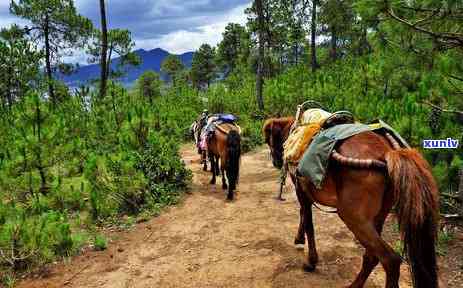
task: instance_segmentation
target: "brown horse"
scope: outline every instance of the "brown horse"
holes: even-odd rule
[[[370,131],[358,134],[343,141],[336,146],[337,156],[330,159],[325,180],[321,189],[316,189],[308,179],[299,175],[293,167],[289,169],[291,178],[296,188],[296,193],[301,206],[301,217],[300,226],[295,241],[296,245],[305,242],[304,231],[308,241],[308,263],[304,265],[304,271],[313,271],[318,261],[312,216],[312,204],[317,203],[336,208],[339,216],[359,241],[366,248],[361,270],[354,281],[349,287],[362,287],[375,266],[380,262],[386,273],[386,288],[398,288],[401,258],[380,236],[386,218],[395,204],[397,208],[397,216],[404,246],[411,268],[414,288],[438,288],[438,281],[435,248],[439,205],[438,200],[438,190],[428,164],[415,149],[393,149],[391,143],[383,136]],[[270,148],[274,166],[281,168],[283,164],[283,144],[289,133],[294,118],[268,119],[263,128],[265,139]],[[357,165],[366,159],[383,163],[385,168],[368,167]],[[356,159],[353,161],[339,161],[339,155],[345,159]]]
[[[228,188],[227,200],[233,200],[234,194],[233,192],[236,188],[239,177],[239,172],[241,149],[241,140],[240,135],[236,127],[232,128],[227,131],[219,128],[223,125],[219,125],[218,129],[215,129],[214,134],[209,141],[208,146],[208,153],[211,165],[212,178],[210,182],[212,184],[216,184],[216,177],[219,173],[219,158],[220,160],[220,168],[222,176],[222,187],[224,190]],[[228,186],[226,182],[226,177],[228,180]]]

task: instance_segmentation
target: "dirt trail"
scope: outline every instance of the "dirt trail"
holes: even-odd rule
[[[360,268],[363,250],[336,214],[327,214],[314,210],[316,237],[320,261],[314,273],[303,273],[302,266],[306,251],[296,249],[293,244],[295,233],[297,229],[299,207],[294,192],[286,193],[287,202],[279,202],[274,199],[278,186],[278,171],[271,166],[266,148],[244,155],[242,159],[241,176],[236,199],[232,202],[225,201],[225,192],[221,189],[220,178],[215,186],[209,185],[210,173],[201,171],[197,156],[191,144],[182,148],[183,158],[194,174],[191,192],[180,204],[163,212],[161,216],[138,225],[130,231],[119,233],[108,249],[102,252],[88,252],[72,259],[70,263],[53,265],[46,278],[26,280],[19,287],[109,287],[113,288],[138,287],[333,287],[343,287],[349,284]],[[384,287],[384,273],[380,264],[371,275],[366,287]],[[411,287],[407,267],[402,265],[400,288]]]

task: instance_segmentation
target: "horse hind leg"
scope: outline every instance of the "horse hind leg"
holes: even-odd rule
[[[401,257],[379,236],[378,232],[375,228],[374,222],[365,221],[357,222],[348,221],[346,217],[340,215],[348,227],[360,242],[366,249],[367,253],[364,257],[364,261],[367,261],[362,265],[362,269],[357,278],[349,287],[353,288],[357,288],[363,287],[364,282],[374,267],[377,263],[375,258],[377,258],[382,265],[386,273],[386,288],[399,288],[398,281],[400,274]]]
[[[221,167],[222,181],[222,186],[223,190],[225,190],[229,187],[228,186],[226,182],[225,171],[223,166]]]
[[[216,156],[215,161],[215,165],[216,163],[215,167],[216,171],[216,175],[221,175],[219,167],[219,156]],[[223,176],[223,172],[222,170],[222,174]],[[213,169],[212,167],[211,169]]]
[[[226,161],[225,157],[221,157],[220,160],[220,166],[222,174],[222,187],[225,191],[228,188],[230,191],[230,185],[227,185],[226,168],[225,168],[226,166],[225,161]],[[230,199],[230,197],[233,198],[231,195],[232,195],[229,190],[227,198]],[[219,168],[218,165],[217,168]],[[228,180],[229,182],[229,179]]]
[[[359,288],[363,287],[365,283],[372,271],[376,266],[379,262],[379,258],[368,250],[366,250],[363,256],[362,265],[361,270],[354,281],[349,287],[355,288]],[[381,235],[384,223],[387,215],[381,215],[375,222],[375,227],[377,232],[379,236]]]
[[[214,169],[215,165],[215,159],[213,154],[211,153],[209,153],[209,156],[211,164],[212,180],[211,178],[210,184],[216,184],[216,170]]]

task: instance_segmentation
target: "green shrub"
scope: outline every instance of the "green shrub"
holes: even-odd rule
[[[13,271],[21,270],[34,264],[38,264],[47,262],[58,256],[72,256],[80,247],[74,244],[69,223],[66,215],[55,211],[38,214],[33,216],[29,215],[27,210],[20,206],[14,205],[0,205],[0,217],[2,224],[0,227],[0,249],[2,249],[3,255],[12,255],[1,259],[0,266],[4,266],[9,267]]]
[[[107,242],[106,238],[102,235],[97,234],[94,238],[94,249],[97,251],[102,251],[107,249]]]
[[[191,172],[186,168],[184,163],[178,154],[178,145],[176,139],[170,139],[157,133],[153,133],[148,144],[139,156],[137,166],[144,174],[148,181],[148,187],[150,194],[151,201],[155,203],[170,204],[174,203],[178,196],[178,191],[186,189],[187,183],[191,177]]]

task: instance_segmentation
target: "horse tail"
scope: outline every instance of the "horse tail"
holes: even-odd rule
[[[240,145],[241,139],[239,134],[236,130],[231,130],[227,136],[227,156],[228,160],[227,167],[227,179],[228,177],[230,191],[233,191],[236,187],[239,177],[240,157],[241,153],[241,149]],[[232,197],[234,195],[229,195]]]
[[[427,161],[414,149],[401,149],[388,152],[385,157],[387,164],[387,168],[392,184],[394,196],[397,202],[398,216],[398,220],[402,237],[404,244],[404,251],[408,257],[412,274],[413,284],[415,288],[434,288],[438,287],[438,282],[436,256],[435,246],[437,234],[439,203],[439,195],[438,188],[434,179]]]

